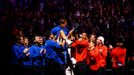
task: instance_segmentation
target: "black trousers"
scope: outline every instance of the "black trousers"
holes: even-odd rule
[[[46,75],[65,75],[65,65],[63,64],[58,64],[60,63],[53,61],[55,60],[47,59],[46,73]]]
[[[88,75],[89,74],[89,70],[87,65],[85,61],[80,62],[76,63],[76,65],[74,69],[74,75]]]
[[[43,66],[33,66],[32,69],[32,75],[46,75],[46,73],[45,66],[41,65]]]
[[[99,68],[98,73],[98,75],[106,75],[106,68],[101,68],[103,67]]]
[[[99,70],[94,70],[96,71],[89,69],[89,74],[87,75],[99,75]]]
[[[113,68],[113,75],[125,75],[124,68],[122,67],[118,68]]]
[[[21,65],[13,64],[12,64],[10,68],[10,75],[23,75],[22,65],[21,67]]]
[[[33,75],[33,71],[32,66],[23,66],[23,75]]]

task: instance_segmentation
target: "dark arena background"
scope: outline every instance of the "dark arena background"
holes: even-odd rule
[[[33,39],[34,35],[38,35],[43,37],[45,44],[46,38],[46,37],[50,36],[46,34],[53,30],[51,29],[57,26],[62,22],[58,21],[63,18],[67,21],[67,27],[70,31],[73,28],[75,28],[73,35],[79,34],[77,35],[79,35],[84,32],[89,36],[92,34],[96,34],[96,37],[100,36],[104,36],[105,41],[103,41],[106,47],[109,48],[109,44],[113,46],[113,48],[116,47],[116,41],[118,37],[122,38],[123,40],[124,46],[126,49],[125,62],[124,60],[125,64],[123,67],[123,71],[124,75],[133,75],[134,71],[134,19],[134,1],[132,0],[0,0],[0,70],[0,75],[14,75],[13,70],[12,57],[13,59],[12,50],[13,45],[16,41],[16,36],[25,36],[29,38],[29,44],[32,45],[33,43]],[[112,59],[110,53],[110,49],[107,54],[105,72],[106,75],[113,75],[112,73],[114,72],[112,64]],[[26,75],[34,75],[30,73],[28,74],[23,74]],[[45,74],[37,74],[40,75],[47,75]],[[34,70],[30,70],[31,73]],[[88,74],[91,75],[96,75],[94,74]],[[98,75],[103,75],[101,74],[95,74]],[[69,75],[71,74],[67,74],[65,75]],[[84,74],[79,74],[82,75]]]

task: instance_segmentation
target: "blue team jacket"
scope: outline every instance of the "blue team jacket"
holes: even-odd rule
[[[25,67],[32,67],[32,59],[30,59],[28,55],[27,57],[25,53],[25,56],[22,61],[22,66]],[[23,52],[26,47],[24,46],[23,46],[21,48]],[[29,46],[26,48],[31,48]],[[27,54],[29,52],[28,50]]]
[[[46,58],[49,59],[53,59],[54,61],[59,63],[60,64],[64,64],[63,60],[61,60],[60,55],[59,55],[61,51],[59,50],[62,50],[62,46],[55,42],[56,41],[51,40],[47,40],[45,43],[46,54]],[[60,51],[55,51],[58,50]]]
[[[36,67],[43,67],[45,62],[44,61],[44,54],[39,52],[43,49],[46,49],[38,45],[35,44],[31,46],[29,52],[30,50],[30,53],[29,58],[32,59],[32,65]]]
[[[25,58],[25,53],[24,55],[22,48],[21,50],[22,45],[17,43],[15,43],[12,47],[12,58],[11,63],[14,64],[18,65],[22,65],[22,59]]]

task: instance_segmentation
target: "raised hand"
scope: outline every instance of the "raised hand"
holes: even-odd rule
[[[27,54],[25,53],[27,53],[29,49],[27,48],[26,47],[23,51],[23,53]]]

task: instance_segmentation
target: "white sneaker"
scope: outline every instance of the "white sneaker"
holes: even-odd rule
[[[67,69],[66,67],[66,75],[74,75],[73,70],[72,72],[69,66]]]

